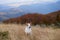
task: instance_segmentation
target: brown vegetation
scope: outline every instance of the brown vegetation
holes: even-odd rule
[[[50,13],[43,15],[45,14],[32,13],[34,14],[26,14],[20,17],[14,18],[12,18],[8,20],[4,21],[4,23],[19,23],[23,24],[29,22],[31,22],[33,24],[55,24],[60,23],[60,10],[55,12]]]

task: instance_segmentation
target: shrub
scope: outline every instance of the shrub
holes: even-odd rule
[[[9,40],[9,35],[8,31],[4,31],[6,32],[0,32],[0,40]]]

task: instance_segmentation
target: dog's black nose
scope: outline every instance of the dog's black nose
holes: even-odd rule
[[[30,26],[29,28],[31,28]]]

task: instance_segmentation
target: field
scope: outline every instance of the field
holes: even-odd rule
[[[21,24],[0,24],[0,35],[2,31],[2,33],[6,32],[5,34],[6,34],[5,36],[7,35],[8,36],[3,39],[4,35],[2,34],[3,36],[0,36],[0,40],[60,40],[60,29],[57,28],[57,29],[54,29],[50,27],[50,28],[48,28],[46,27],[46,28],[43,28],[38,26],[32,26],[32,34],[31,35],[28,35],[28,36],[25,34],[24,29],[26,27],[26,25],[21,25]],[[6,32],[7,31],[7,32]],[[7,34],[8,34],[8,35]],[[8,38],[7,37],[8,37]]]

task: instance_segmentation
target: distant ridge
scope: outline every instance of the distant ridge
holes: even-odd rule
[[[60,10],[58,11],[46,14],[38,14],[38,13],[26,14],[16,18],[12,18],[8,20],[2,21],[5,23],[20,23],[25,24],[23,23],[31,22],[33,24],[43,24],[41,23],[45,24],[44,23],[49,24],[53,23],[51,24],[58,22],[60,22]]]

